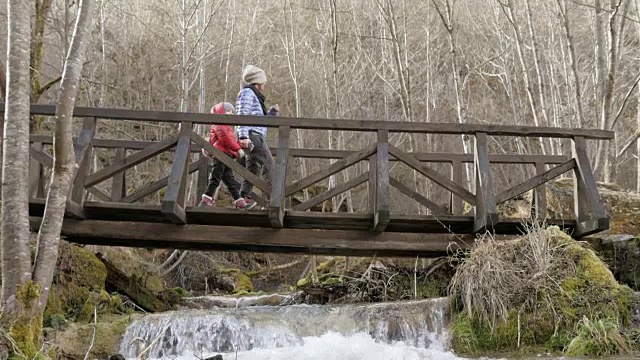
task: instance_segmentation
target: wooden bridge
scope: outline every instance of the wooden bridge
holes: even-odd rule
[[[587,156],[586,143],[589,139],[613,139],[613,132],[599,130],[470,124],[400,122],[239,116],[77,107],[73,117],[82,119],[82,130],[74,140],[77,171],[68,203],[62,233],[68,240],[76,243],[155,248],[324,254],[362,256],[376,254],[380,256],[431,256],[443,254],[450,247],[468,247],[478,233],[493,232],[500,238],[519,234],[524,221],[545,220],[547,224],[557,224],[578,238],[607,229],[609,224]],[[275,175],[271,186],[212,146],[193,129],[195,124],[217,124],[237,125],[257,124],[277,129],[277,144],[272,150],[275,157]],[[224,208],[199,208],[188,205],[187,185],[189,174],[198,173],[198,196],[207,184],[209,160],[198,153],[205,149],[255,185],[259,192],[255,198],[265,209],[248,211]],[[45,170],[53,165],[51,153],[52,136],[32,135],[30,151],[30,215],[33,228],[37,229],[44,211],[46,186]],[[356,151],[296,148],[289,147],[291,132],[296,129],[367,132],[375,134],[371,143]],[[472,154],[432,153],[410,153],[391,144],[388,135],[397,133],[466,135],[475,139]],[[533,138],[535,142],[543,138],[571,138],[572,156],[488,154],[488,140],[491,136]],[[155,141],[143,141],[101,138],[96,132],[97,124],[103,120],[175,123],[175,133]],[[574,218],[553,219],[548,217],[545,183],[567,172],[573,172],[575,208]],[[398,161],[450,192],[449,204],[442,205],[392,176],[389,165]],[[165,152],[173,152],[170,174],[128,193],[126,183],[131,180],[131,168]],[[368,209],[361,213],[308,211],[325,201],[363,184],[367,185]],[[536,175],[521,183],[501,191],[495,189],[490,164],[523,164],[535,166]],[[295,194],[345,169],[362,162],[367,165],[360,175],[299,203],[291,201]],[[496,206],[531,190],[535,193],[530,219],[502,218]],[[429,210],[427,215],[396,214],[390,207],[390,190],[391,186]],[[303,178],[293,179],[294,158],[334,159],[330,165]],[[112,149],[116,154],[114,162],[99,169],[92,169],[92,153],[98,149]],[[55,106],[32,105],[32,115],[54,116]],[[161,203],[140,203],[143,199],[163,189],[164,193]],[[467,165],[475,183],[473,192],[468,189],[462,173]],[[444,175],[433,168],[433,163],[450,164],[450,172]],[[111,178],[110,193],[96,186]]]

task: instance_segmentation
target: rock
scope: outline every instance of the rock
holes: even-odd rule
[[[278,306],[287,301],[292,297],[292,295],[274,294],[266,294],[264,295],[254,295],[234,297],[226,296],[204,296],[184,298],[180,305],[184,308],[195,309],[232,308],[238,308],[256,306]]]
[[[142,314],[134,314],[121,315],[113,314],[107,314],[99,317],[95,329],[96,333],[95,337],[95,341],[91,350],[90,359],[124,359],[119,352],[119,347],[126,329],[131,322],[142,317]],[[58,358],[63,359],[83,359],[85,356],[90,345],[94,329],[94,323],[80,323],[74,322],[69,324],[63,330],[59,331],[55,334],[55,340],[58,350]]]
[[[53,283],[48,299],[47,306],[44,313],[44,326],[58,327],[65,322],[65,318],[69,317],[76,320],[87,321],[91,319],[94,306],[109,302],[109,294],[105,292],[106,268],[92,252],[84,248],[69,243],[61,240],[56,270],[54,274]]]
[[[640,290],[640,238],[629,235],[601,235],[597,236],[600,243],[598,249],[599,255],[611,270],[618,281],[629,286],[636,291]]]
[[[222,355],[219,354],[211,357],[208,357],[204,360],[223,360],[223,359]]]
[[[99,254],[100,259],[105,266],[107,275],[106,280],[107,284],[114,288],[120,293],[125,295],[131,299],[135,304],[147,311],[158,312],[170,310],[180,300],[182,296],[179,291],[175,291],[172,289],[164,289],[162,282],[160,278],[149,272],[146,268],[139,266],[134,263],[124,264],[122,260],[112,256],[108,257]]]
[[[572,239],[557,227],[551,227],[512,241],[505,242],[485,241],[476,246],[458,268],[451,285],[452,297],[462,300],[459,308],[463,309],[455,318],[452,327],[452,347],[458,354],[474,354],[501,351],[515,351],[517,346],[530,351],[540,347],[562,352],[574,340],[576,327],[583,323],[588,328],[593,320],[606,322],[607,329],[612,328],[612,335],[631,325],[634,309],[634,294],[632,290],[618,283],[609,269],[593,251]],[[594,355],[587,353],[579,355]]]
[[[125,360],[124,356],[120,354],[115,354],[117,355],[113,355],[109,356],[108,360]]]

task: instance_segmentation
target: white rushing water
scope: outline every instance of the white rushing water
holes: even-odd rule
[[[181,360],[202,359],[219,354],[225,359],[303,359],[314,360],[343,359],[347,360],[372,359],[461,359],[448,351],[446,329],[449,313],[447,298],[388,303],[331,306],[301,305],[279,306],[260,306],[233,308],[218,307],[206,309],[199,305],[197,310],[183,310],[145,316],[129,326],[122,341],[120,351],[127,359],[135,359],[145,348],[150,359],[172,359]]]
[[[392,360],[423,360],[427,359],[442,360],[456,360],[461,359],[446,349],[440,339],[434,338],[427,349],[409,346],[399,342],[392,344],[388,344],[375,341],[368,333],[358,333],[348,336],[330,332],[320,336],[303,338],[303,344],[298,346],[266,349],[257,349],[235,353],[208,353],[196,354],[189,352],[175,358],[177,360],[205,359],[210,356],[221,354],[224,360],[253,360],[257,359],[264,360]]]

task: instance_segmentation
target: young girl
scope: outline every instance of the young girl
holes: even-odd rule
[[[241,209],[252,209],[256,204],[254,201],[241,197],[239,191],[239,185],[234,176],[232,169],[227,166],[219,160],[214,158],[213,167],[207,189],[203,195],[199,206],[211,207],[215,206],[214,194],[221,181],[226,185],[234,200],[234,207]],[[233,158],[242,158],[246,155],[240,145],[232,127],[228,125],[213,125],[210,130],[210,138],[209,142],[215,147],[223,152]],[[211,113],[218,114],[226,114],[233,115],[235,110],[232,104],[226,102],[217,104],[211,109]]]

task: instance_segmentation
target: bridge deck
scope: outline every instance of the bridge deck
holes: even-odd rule
[[[371,231],[373,215],[354,213],[329,213],[286,211],[283,229],[271,229],[268,210],[253,210],[249,211],[233,209],[187,207],[186,212],[188,225],[175,225],[161,213],[161,205],[85,202],[84,206],[85,220],[66,219],[62,233],[68,241],[83,244],[155,248],[171,248],[226,251],[248,251],[355,256],[441,256],[449,250],[459,248],[466,249],[473,243],[475,236],[473,232],[474,216],[392,215],[384,233],[375,233]],[[501,219],[494,229],[498,239],[508,239],[523,232],[523,219]],[[44,211],[44,199],[31,199],[29,212],[36,228]],[[546,220],[549,225],[557,225],[570,233],[574,231],[576,224],[575,220]]]
[[[473,234],[474,216],[436,215],[398,215],[392,214],[385,231],[399,233],[463,234]],[[297,229],[342,230],[371,231],[373,215],[361,213],[335,213],[305,212],[286,210],[284,220],[284,228]],[[87,220],[94,220],[128,222],[172,223],[169,219],[161,213],[161,205],[112,203],[84,202],[84,211]],[[211,208],[189,207],[186,210],[188,224],[195,225],[202,225],[252,227],[264,228],[271,227],[267,210],[241,210],[230,208]],[[522,218],[501,218],[494,228],[495,234],[508,235],[520,235],[524,229]],[[575,228],[576,224],[575,220],[555,219],[547,219],[546,224],[551,225],[557,225],[571,233]],[[41,217],[44,211],[44,199],[32,199],[30,203],[30,217]]]

